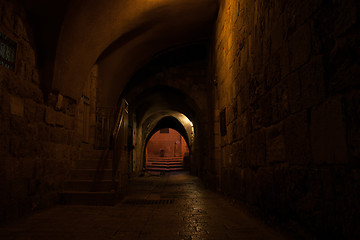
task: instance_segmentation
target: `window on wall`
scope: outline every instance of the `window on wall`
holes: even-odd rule
[[[0,31],[0,65],[1,65],[13,71],[14,71],[15,67],[16,49],[17,45],[16,42],[15,42],[2,33]]]
[[[162,128],[164,129],[160,129],[160,133],[169,133],[169,128]]]

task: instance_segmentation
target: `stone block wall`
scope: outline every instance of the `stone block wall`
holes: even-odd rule
[[[0,31],[17,43],[17,51],[15,72],[0,65],[0,193],[0,222],[26,215],[32,211],[50,206],[57,202],[57,194],[66,178],[73,163],[78,157],[80,139],[75,133],[75,126],[74,121],[76,105],[74,101],[57,93],[52,93],[45,99],[40,87],[39,73],[36,64],[36,54],[31,36],[31,29],[27,26],[25,12],[13,1],[0,1]]]
[[[266,0],[222,0],[220,6],[219,16],[216,24],[213,48],[214,88],[215,148],[221,153],[215,156],[215,167],[218,187],[224,192],[240,200],[265,219],[274,222],[295,222],[321,238],[326,236],[339,239],[360,237],[359,227],[355,224],[359,222],[360,210],[359,201],[360,131],[360,75],[359,56],[360,52],[359,1],[353,0],[340,1],[308,0],[302,1]],[[226,135],[222,137],[219,130],[220,120],[220,112],[226,110]]]

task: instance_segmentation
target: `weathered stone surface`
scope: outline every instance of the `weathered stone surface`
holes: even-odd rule
[[[36,121],[36,115],[37,105],[33,100],[27,99],[26,98],[24,106],[25,105],[24,117],[28,122],[32,122]]]
[[[315,163],[334,163],[332,164],[347,163],[348,161],[348,156],[345,135],[345,125],[342,114],[343,110],[342,105],[342,99],[338,97],[337,98],[333,98],[312,109],[311,116],[311,122],[310,129],[312,150],[313,158]]]
[[[266,161],[269,163],[279,163],[287,161],[286,156],[286,147],[284,133],[283,128],[283,124],[279,124],[268,128],[266,131]]]
[[[240,140],[244,138],[247,135],[248,131],[247,124],[248,126],[247,115],[245,114],[241,114],[235,121],[237,126],[235,134],[236,138],[236,140]]]
[[[38,138],[42,140],[43,141],[49,141],[50,136],[49,127],[49,126],[44,123],[40,124],[38,124]]]
[[[28,98],[32,99],[36,102],[41,104],[42,102],[43,104],[43,95],[41,91],[38,86],[29,81],[23,81],[25,82],[21,82],[21,86],[19,89],[19,95],[23,97],[24,98]]]
[[[247,160],[249,164],[247,167],[256,167],[254,168],[261,166],[265,164],[266,152],[266,139],[264,131],[260,130],[259,130],[248,136],[246,144],[246,148]]]
[[[325,78],[324,80],[325,75],[324,64],[322,55],[315,57],[307,64],[299,70],[299,76],[301,84],[301,99],[302,109],[306,109],[322,101],[324,101],[325,97]]]
[[[271,53],[273,54],[280,49],[281,46],[282,48],[284,37],[284,33],[282,25],[282,21],[283,17],[282,15],[279,15],[277,20],[273,23],[272,28],[270,31],[271,37]]]
[[[67,129],[74,129],[74,118],[70,116],[66,115],[64,115],[64,127]]]
[[[310,130],[308,120],[308,115],[307,111],[303,111],[290,117],[284,121],[284,139],[286,147],[286,158],[289,162],[289,164],[294,165],[308,165],[312,160],[310,142]]]
[[[24,104],[23,99],[17,96],[11,95],[10,98],[10,113],[18,116],[23,117],[24,113]]]
[[[272,117],[273,123],[276,123],[287,117],[289,113],[289,98],[288,89],[286,84],[278,84],[277,86],[273,88],[273,90],[271,94],[272,98],[272,108],[273,112],[272,113]]]
[[[259,109],[261,112],[261,125],[266,127],[272,124],[273,122],[273,110],[272,99],[272,95],[273,94],[269,93],[263,97],[259,100]]]
[[[349,218],[360,211],[355,210],[353,200],[359,194],[354,194],[354,177],[348,171],[358,164],[360,153],[359,146],[360,132],[358,112],[360,68],[358,63],[359,43],[359,28],[355,27],[359,24],[359,4],[355,0],[343,1],[259,1],[235,0],[237,1],[223,1],[216,24],[215,41],[213,48],[215,73],[218,85],[214,90],[220,100],[215,103],[216,109],[237,105],[228,132],[234,141],[222,142],[223,146],[230,146],[233,153],[231,163],[239,159],[236,164],[237,170],[231,170],[232,166],[227,159],[227,148],[223,147],[220,160],[226,176],[223,180],[234,187],[241,185],[240,192],[232,191],[228,185],[225,191],[253,206],[260,208],[263,215],[269,219],[275,215],[281,215],[285,221],[292,218],[319,236],[339,236],[344,239],[351,235],[355,225],[344,219]],[[266,155],[265,163],[261,165],[257,164],[258,154],[265,151]],[[265,140],[255,137],[258,132],[265,132]],[[225,95],[236,92],[235,99],[229,98]],[[246,159],[239,157],[246,151]],[[339,179],[339,185],[333,179]]]
[[[57,121],[57,112],[53,109],[50,107],[46,107],[45,110],[45,121],[47,124],[55,126]]]
[[[4,33],[15,40],[18,45],[16,72],[0,67],[0,159],[0,216],[0,222],[21,216],[34,210],[50,206],[57,202],[57,192],[60,188],[68,171],[73,166],[71,162],[78,158],[79,138],[69,140],[70,132],[65,131],[64,126],[73,129],[72,122],[74,118],[75,100],[65,99],[66,111],[60,112],[55,111],[53,106],[44,104],[43,94],[39,86],[40,82],[38,70],[36,64],[35,51],[28,40],[29,25],[24,24],[24,11],[19,9],[19,5],[12,1],[0,1],[0,27]],[[69,124],[65,125],[65,119]]]
[[[45,112],[46,108],[45,106],[41,104],[37,104],[36,107],[36,119],[34,119],[38,122],[43,122],[45,118]]]
[[[351,160],[357,165],[360,158],[360,149],[357,147],[360,146],[360,91],[354,90],[346,98],[345,100],[346,126],[347,143],[350,145],[349,152],[351,154],[352,158]]]
[[[50,129],[50,139],[52,142],[59,143],[67,143],[67,135],[65,130],[64,132],[64,129],[57,127],[55,127]]]
[[[32,78],[31,78],[33,83],[37,84],[38,85],[40,84],[40,80],[39,73],[38,69],[33,69],[32,74]]]
[[[65,123],[65,120],[66,116],[65,118],[66,115],[61,112],[56,112],[56,125],[60,127],[64,127]]]

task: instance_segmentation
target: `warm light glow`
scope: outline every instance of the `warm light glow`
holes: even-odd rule
[[[169,128],[164,128],[168,131],[161,131],[165,129],[162,129],[156,132],[151,138],[147,144],[146,149],[146,169],[150,171],[171,171],[188,170],[188,162],[184,160],[186,160],[189,155],[189,149],[185,140],[180,133],[173,129]]]
[[[179,114],[179,119],[185,128],[188,126],[194,127],[193,123],[191,122],[189,118],[188,118],[183,114]]]

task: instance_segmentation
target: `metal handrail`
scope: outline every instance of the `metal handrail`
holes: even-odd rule
[[[123,123],[124,115],[126,113],[128,113],[127,106],[128,108],[128,104],[126,100],[124,99],[123,99],[120,107],[116,122],[114,126],[114,129],[112,134],[113,138],[113,144],[115,145],[117,141],[118,135],[121,127]],[[115,179],[117,175],[119,159],[118,159],[115,157],[113,157],[113,165],[112,178],[114,182],[117,180]]]
[[[98,149],[104,149],[108,148],[111,144],[111,140],[110,138],[112,134],[114,123],[114,107],[97,107],[96,112],[96,118],[95,139],[95,148]]]
[[[123,120],[125,110],[127,114],[127,108],[128,104],[126,100],[124,99],[123,99],[117,118],[117,120],[114,126],[113,135],[113,137],[114,141],[117,137]]]

